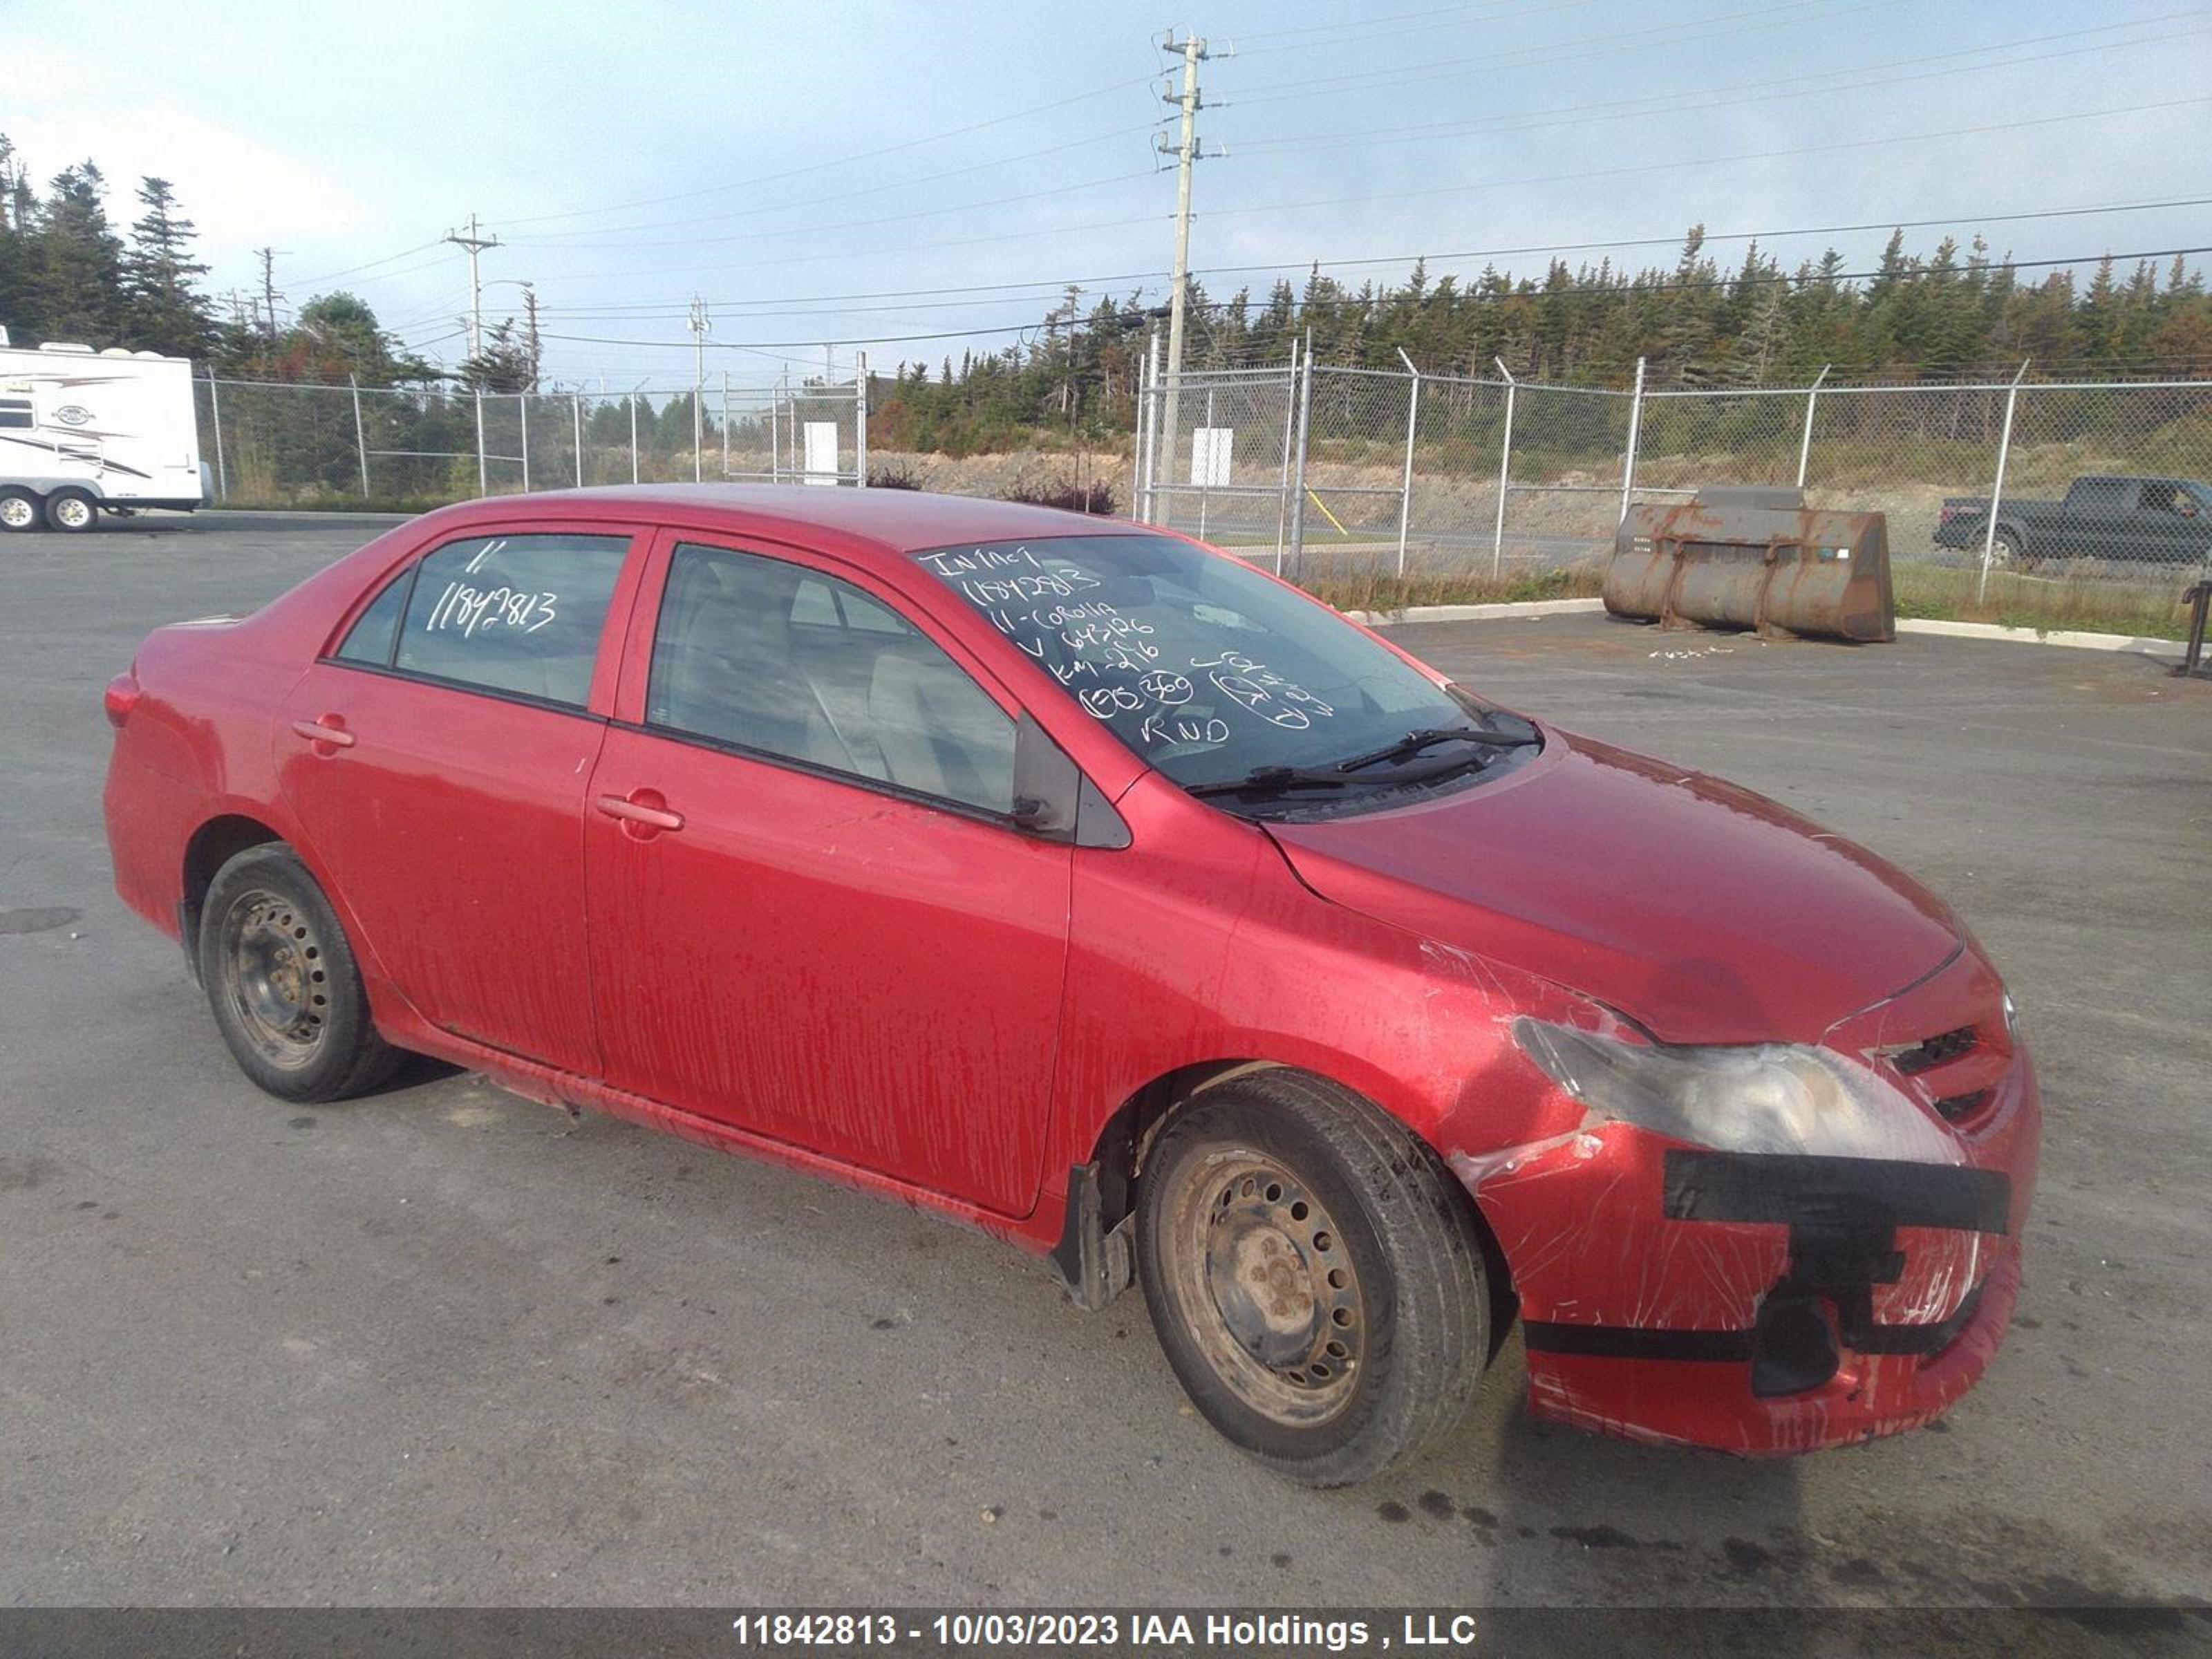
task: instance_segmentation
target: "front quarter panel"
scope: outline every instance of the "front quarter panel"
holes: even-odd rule
[[[1579,1117],[1517,1049],[1510,1028],[1517,1013],[1561,1018],[1572,999],[1545,981],[1327,902],[1303,885],[1261,828],[1201,805],[1152,775],[1117,803],[1133,833],[1129,848],[1078,852],[1060,1093],[1066,1103],[1060,1167],[1088,1161],[1107,1117],[1146,1084],[1186,1066],[1250,1060],[1304,1068],[1355,1091],[1404,1121],[1448,1159],[1483,1159],[1570,1131]]]

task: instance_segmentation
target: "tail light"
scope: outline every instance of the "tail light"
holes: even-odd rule
[[[143,693],[133,673],[127,672],[112,678],[105,688],[103,701],[106,714],[111,725],[118,729],[122,728]]]

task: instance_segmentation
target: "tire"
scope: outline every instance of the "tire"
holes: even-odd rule
[[[2021,546],[2016,537],[2009,531],[1998,531],[1990,544],[1991,568],[2018,568],[2024,564]]]
[[[290,1103],[339,1101],[370,1091],[389,1078],[403,1056],[375,1031],[356,963],[333,910],[295,854],[285,843],[270,842],[243,850],[219,869],[206,894],[197,939],[198,960],[216,1025],[241,1069],[261,1090]]]
[[[45,500],[44,514],[48,528],[60,533],[82,533],[92,528],[97,521],[98,511],[94,497],[86,491],[73,488],[53,490]]]
[[[1369,1478],[1449,1431],[1466,1412],[1490,1356],[1491,1297],[1474,1207],[1433,1153],[1403,1126],[1350,1092],[1300,1073],[1252,1073],[1204,1091],[1166,1124],[1147,1152],[1140,1176],[1136,1255],[1158,1340],[1194,1406],[1225,1437],[1266,1466],[1308,1486],[1336,1487]]]
[[[18,487],[0,488],[0,532],[22,532],[36,529],[43,520],[43,505],[40,497],[32,491]]]

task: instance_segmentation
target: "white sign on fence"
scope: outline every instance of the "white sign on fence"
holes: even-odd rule
[[[836,485],[838,481],[838,423],[835,422],[808,422],[803,424],[804,460],[804,482],[810,485]]]
[[[1227,487],[1231,482],[1233,428],[1202,426],[1194,430],[1192,441],[1191,483],[1200,487]]]

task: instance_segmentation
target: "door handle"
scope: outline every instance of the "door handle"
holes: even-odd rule
[[[595,808],[602,814],[646,831],[674,831],[682,830],[685,821],[682,814],[668,809],[659,792],[642,788],[632,791],[630,796],[601,795],[595,799]]]
[[[333,748],[349,748],[356,743],[356,735],[343,727],[336,715],[325,714],[315,720],[298,720],[292,722],[292,728],[297,735],[315,744],[329,745]]]

